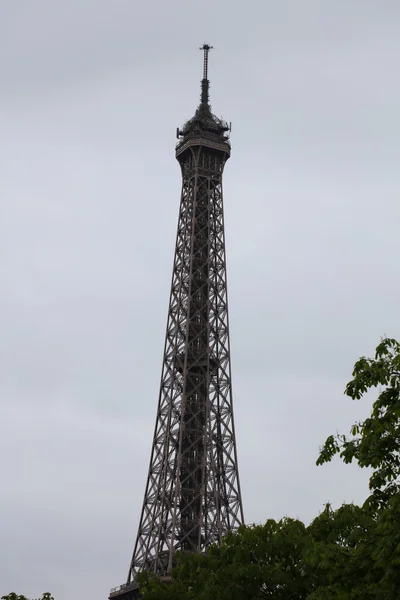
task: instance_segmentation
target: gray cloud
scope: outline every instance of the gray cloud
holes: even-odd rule
[[[246,517],[250,523],[288,514],[310,521],[326,502],[361,501],[367,493],[367,473],[338,463],[322,468],[314,467],[319,444],[332,432],[344,429],[368,411],[368,402],[353,404],[342,395],[357,356],[372,352],[381,334],[399,336],[398,222],[400,218],[398,160],[400,86],[397,75],[399,8],[396,1],[325,2],[288,0],[273,6],[260,0],[234,6],[229,2],[150,2],[140,6],[129,1],[72,0],[66,4],[38,0],[34,3],[3,3],[0,9],[0,75],[0,278],[0,358],[0,465],[3,478],[0,493],[0,592],[16,591],[34,597],[50,589],[58,600],[103,595],[126,578],[142,501],[156,408],[181,177],[174,156],[174,131],[194,111],[199,95],[201,56],[195,49],[206,40],[216,46],[210,61],[213,110],[233,122],[233,152],[224,174],[234,394],[240,468]]]

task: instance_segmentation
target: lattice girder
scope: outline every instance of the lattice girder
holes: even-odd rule
[[[229,152],[211,147],[201,139],[178,156],[182,172],[182,189],[177,231],[158,408],[149,471],[137,538],[128,577],[128,584],[139,570],[147,570],[162,574],[170,571],[175,550],[204,551],[210,544],[220,541],[222,536],[243,522],[243,515],[237,463],[232,401],[223,206],[222,175]]]

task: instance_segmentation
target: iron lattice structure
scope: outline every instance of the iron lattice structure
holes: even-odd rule
[[[201,85],[201,100],[195,115],[177,134],[176,156],[182,171],[182,187],[158,408],[149,471],[137,538],[126,584],[119,589],[128,588],[135,582],[136,573],[144,570],[164,575],[170,573],[176,550],[193,552],[202,551],[244,522],[238,472],[232,399],[222,182],[223,168],[230,155],[229,126],[212,114],[209,101],[208,58],[210,46],[204,44],[204,70]]]

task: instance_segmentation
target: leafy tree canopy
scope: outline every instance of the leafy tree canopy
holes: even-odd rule
[[[8,595],[4,596],[2,596],[1,600],[29,600],[23,595],[19,595],[15,593],[9,593]],[[49,593],[47,592],[43,594],[41,599],[39,600],[54,600],[53,596]]]
[[[399,493],[400,462],[399,452],[400,442],[400,344],[394,339],[384,338],[377,347],[374,358],[360,358],[354,366],[353,379],[347,384],[345,393],[354,400],[359,400],[372,388],[381,387],[379,395],[373,406],[371,415],[362,422],[356,422],[351,429],[351,437],[341,434],[327,438],[317,461],[318,465],[331,461],[334,455],[338,454],[346,464],[355,460],[361,468],[370,467],[374,470],[369,481],[369,487],[372,493],[366,502],[371,508],[382,506],[393,496]]]
[[[306,597],[309,580],[302,558],[304,550],[309,542],[305,525],[299,521],[291,519],[284,519],[278,522],[269,519],[263,526],[242,527],[236,532],[228,535],[221,546],[212,546],[204,555],[178,555],[172,583],[162,583],[143,574],[142,579],[145,595],[153,600],[198,600],[240,600],[267,599],[273,597],[277,600],[295,597],[300,600]]]

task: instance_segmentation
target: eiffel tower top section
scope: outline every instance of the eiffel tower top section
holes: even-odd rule
[[[231,127],[228,123],[217,117],[212,113],[210,103],[209,92],[210,82],[208,78],[208,70],[209,52],[213,47],[205,43],[200,49],[204,51],[203,78],[201,82],[201,91],[200,102],[194,116],[183,125],[182,129],[177,128],[177,137],[179,141],[176,146],[176,157],[178,158],[187,149],[191,146],[205,146],[226,152],[230,156],[230,149],[229,134]]]

